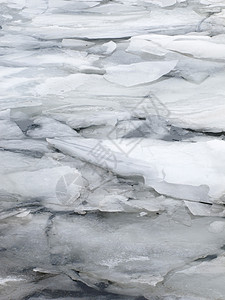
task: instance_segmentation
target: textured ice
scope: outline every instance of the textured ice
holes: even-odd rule
[[[107,168],[118,174],[127,176],[135,175],[139,175],[144,177],[146,184],[156,189],[157,192],[178,198],[182,198],[197,201],[202,201],[209,202],[208,197],[223,202],[225,190],[223,184],[223,171],[224,165],[223,154],[225,145],[225,141],[218,141],[214,140],[205,142],[191,143],[173,143],[159,141],[147,140],[142,140],[137,143],[137,139],[129,139],[129,143],[123,140],[100,141],[96,140],[72,139],[57,139],[53,140],[47,140],[50,144],[69,155],[73,155],[82,159],[104,167],[99,157],[94,155],[94,151],[100,147],[106,152],[104,162]],[[126,157],[129,152],[129,158]],[[207,160],[210,163],[206,164]]]
[[[225,159],[225,104],[225,70],[225,3],[221,0],[124,0],[117,1],[89,0],[70,1],[63,0],[0,0],[1,11],[0,24],[0,254],[0,300],[54,300],[224,300],[225,202]]]
[[[223,235],[223,230],[216,235],[207,230],[211,221],[203,218],[191,221],[191,226],[187,226],[168,219],[165,215],[152,220],[147,217],[139,217],[133,225],[134,217],[132,214],[127,216],[121,215],[114,216],[109,214],[107,218],[90,216],[79,216],[72,218],[59,217],[54,219],[53,223],[52,234],[50,240],[52,252],[58,265],[65,265],[64,270],[70,274],[75,279],[85,282],[90,286],[96,285],[100,278],[104,278],[105,290],[115,292],[122,290],[131,295],[139,295],[141,290],[148,299],[148,295],[154,294],[154,287],[159,288],[164,276],[174,268],[182,270],[184,265],[189,261],[190,264],[194,262],[196,258],[200,257],[206,253],[215,253],[220,246],[218,237]],[[67,249],[64,253],[64,258],[60,253],[67,243]],[[169,278],[168,284],[174,290]],[[187,243],[190,238],[193,243]],[[186,241],[181,236],[186,236]],[[75,258],[72,253],[76,253]],[[85,268],[83,263],[85,259]],[[170,225],[168,229],[168,222]]]

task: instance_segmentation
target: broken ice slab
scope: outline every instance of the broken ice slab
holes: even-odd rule
[[[102,214],[96,215],[92,214],[88,214],[84,216],[58,216],[53,219],[52,228],[49,234],[51,256],[56,266],[69,275],[75,280],[81,281],[92,287],[101,288],[100,283],[104,284],[104,291],[108,292],[125,293],[131,295],[143,295],[150,299],[150,295],[158,295],[166,293],[163,287],[165,282],[167,282],[167,274],[177,274],[177,271],[184,269],[191,263],[197,259],[208,254],[220,253],[220,248],[224,242],[224,230],[216,234],[208,230],[210,225],[215,219],[211,218],[196,218],[191,221],[191,226],[185,225],[173,220],[169,217],[165,215],[158,216],[157,218],[139,217],[135,214]],[[195,295],[190,286],[188,291],[190,296]],[[171,294],[176,293],[176,289],[172,289]]]
[[[224,34],[225,32],[225,23],[224,21],[225,9],[218,8],[220,9],[215,13],[210,16],[204,20],[203,21],[200,26],[200,30],[205,31],[210,31],[212,35],[221,34],[221,33]],[[210,12],[212,9],[210,6],[209,8]]]
[[[132,114],[128,111],[123,110],[116,105],[105,107],[101,105],[82,105],[76,106],[72,105],[72,106],[68,105],[68,106],[61,107],[51,110],[51,109],[44,112],[45,115],[50,116],[55,119],[59,121],[64,122],[72,128],[76,129],[85,128],[94,125],[96,126],[101,125],[108,125],[115,126],[118,121],[125,120],[129,120]]]
[[[107,140],[101,141],[97,140],[73,138],[68,139],[48,139],[49,144],[67,154],[95,164],[112,171],[119,175],[126,176],[143,176],[146,184],[154,188],[157,192],[178,198],[197,201],[211,202],[216,201],[224,202],[224,196],[225,192],[223,182],[224,181],[223,166],[225,162],[223,158],[223,154],[225,150],[225,142],[221,140],[214,140],[194,143],[182,142],[177,143],[152,140],[151,139]]]
[[[70,127],[56,120],[50,118],[44,117],[38,117],[33,120],[33,127],[29,128],[28,129],[26,133],[28,137],[29,136],[33,138],[39,138],[37,139],[43,138],[47,138],[64,136],[79,136],[79,134],[74,130]]]
[[[77,1],[55,0],[35,0],[29,1],[1,0],[0,33],[1,86],[0,105],[0,114],[1,132],[0,149],[0,220],[1,233],[0,242],[0,300],[17,299],[43,300],[47,298],[98,300],[132,300],[136,299],[183,300],[223,300],[224,289],[223,266],[224,238],[224,150],[223,141],[225,128],[224,117],[224,34],[224,3],[220,0],[122,0],[118,1],[86,0]],[[157,62],[161,64],[157,72],[138,70],[132,66]],[[160,74],[171,61],[178,61],[175,67]],[[106,78],[111,67],[115,69],[111,82]],[[157,75],[155,79],[149,80],[149,74]],[[129,295],[122,296],[108,293],[112,292]],[[134,71],[122,70],[123,66]],[[78,129],[81,139],[73,128]],[[44,141],[46,137],[55,139]]]
[[[23,133],[22,132],[18,126],[12,121],[8,120],[0,120],[0,139],[23,139],[24,137]]]
[[[152,62],[144,62],[127,65],[119,65],[106,68],[106,75],[103,77],[112,82],[128,87],[140,84],[151,82],[156,80],[173,70],[177,63],[177,61],[156,61]]]
[[[1,174],[1,182],[0,189],[6,191],[10,190],[14,194],[18,194],[26,198],[42,198],[53,199],[52,202],[56,197],[56,186],[60,179],[67,174],[73,174],[74,170],[68,167],[55,167],[50,169],[45,168],[35,171],[29,172],[31,171],[24,171],[20,172],[10,173],[4,176],[4,179]],[[59,199],[56,199],[57,204],[61,205]],[[62,195],[64,192],[62,190]],[[63,195],[61,198],[63,199]],[[74,197],[74,201],[76,200]],[[66,194],[66,187],[65,192]],[[60,195],[60,189],[59,192]]]
[[[28,154],[35,157],[35,156],[40,157],[45,153],[49,152],[49,148],[47,147],[47,143],[44,141],[38,141],[30,139],[25,139],[19,140],[21,139],[15,140],[11,139],[6,141],[4,140],[0,140],[0,149],[8,150],[14,152],[20,152],[26,154]]]
[[[187,55],[191,55],[196,58],[205,59],[221,60],[225,61],[225,44],[215,43],[212,41],[205,39],[207,40],[200,40],[196,39],[190,40],[191,39],[184,40],[186,39],[182,40],[175,40],[169,43],[166,47],[169,51],[170,50],[182,53]]]
[[[186,206],[193,215],[200,216],[217,216],[224,217],[225,215],[225,209],[223,205],[219,205],[213,204],[213,205],[206,203],[200,203],[188,201],[184,201],[184,202]]]
[[[140,57],[145,60],[155,60],[156,58],[169,60],[174,59],[178,60],[175,70],[170,75],[183,78],[191,82],[200,83],[213,74],[223,71],[224,67],[224,58],[223,49],[225,46],[223,36],[210,37],[206,35],[184,35],[170,36],[151,34],[143,35],[132,37],[126,50],[128,54],[132,53]],[[206,54],[205,48],[208,50]]]
[[[165,80],[162,82],[158,82],[151,86],[152,97],[155,98],[167,108],[168,114],[167,119],[174,125],[183,128],[190,128],[198,131],[213,132],[223,132],[225,128],[224,117],[224,89],[222,88],[225,76],[223,72],[221,72],[212,75],[200,84],[197,85],[178,78],[172,78]],[[174,93],[174,86],[176,86],[176,93]]]
[[[115,42],[111,41],[108,42],[101,45],[97,45],[90,48],[88,51],[90,53],[102,55],[108,55],[112,54],[115,50],[117,46]]]
[[[170,36],[162,35],[150,34],[148,35],[142,35],[131,38],[129,46],[126,51],[138,54],[143,53],[150,53],[159,56],[163,56],[171,52],[177,52],[181,53],[185,55],[190,55],[196,58],[201,59],[216,60],[225,61],[224,49],[225,51],[225,46],[223,38],[219,39],[212,37],[201,35],[184,35]]]
[[[40,156],[37,156],[33,148],[35,141],[29,145],[28,140],[28,150],[30,147],[30,154],[26,148],[20,153],[13,153],[12,151],[17,152],[11,140],[7,148],[12,152],[6,151],[0,151],[1,164],[0,177],[0,189],[1,193],[6,195],[10,191],[11,196],[15,195],[22,198],[24,202],[30,199],[37,199],[40,205],[53,206],[51,207],[59,208],[65,206],[67,210],[71,210],[73,206],[76,206],[76,201],[79,197],[84,185],[82,177],[77,169],[64,165],[50,157],[44,156],[40,159]],[[17,149],[22,146],[18,145]]]
[[[140,54],[147,53],[152,54],[158,56],[166,56],[164,55],[168,53],[168,50],[165,49],[156,43],[155,43],[150,40],[148,40],[141,36],[136,36],[138,37],[131,37],[129,45],[126,51],[129,52],[140,55]]]

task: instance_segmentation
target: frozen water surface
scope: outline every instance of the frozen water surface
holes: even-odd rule
[[[225,300],[225,295],[225,170],[225,2],[220,0],[128,0],[114,1],[92,0],[0,0],[1,13],[0,20],[0,233],[0,300],[73,300]]]

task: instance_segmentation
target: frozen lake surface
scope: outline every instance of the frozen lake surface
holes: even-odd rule
[[[0,0],[1,13],[0,22],[0,208],[0,300],[225,300],[225,69],[225,2],[220,0],[5,0]]]

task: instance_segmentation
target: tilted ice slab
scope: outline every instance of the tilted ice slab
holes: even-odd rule
[[[64,107],[53,110],[46,111],[45,114],[48,115],[57,120],[64,122],[74,129],[78,129],[88,127],[94,125],[96,126],[101,125],[110,125],[114,126],[118,121],[123,120],[130,119],[131,113],[125,111],[115,110],[108,108],[108,109],[102,106],[85,106],[77,107],[72,106]]]
[[[69,136],[79,136],[77,132],[67,125],[50,118],[44,117],[38,117],[33,120],[33,124],[37,126],[34,128],[29,129],[26,134],[31,137],[34,138],[42,138],[59,137],[64,136],[62,137]]]
[[[184,40],[186,39],[182,40],[175,40],[170,43],[166,46],[167,49],[194,56],[195,58],[206,59],[221,60],[225,60],[225,44],[213,43],[212,41],[208,40],[200,40],[196,39],[190,40],[191,39]]]
[[[103,141],[87,139],[71,139],[61,139],[47,140],[50,144],[65,153],[82,159],[111,170],[119,175],[128,176],[143,176],[146,184],[152,187],[159,193],[175,197],[189,200],[209,202],[218,201],[224,201],[224,197],[225,189],[223,183],[225,179],[223,170],[225,166],[224,154],[225,148],[225,142],[221,140],[213,140],[205,142],[192,143],[180,142],[179,143],[137,139],[119,140],[105,140]]]
[[[47,143],[44,141],[28,139],[16,140],[11,139],[9,140],[0,140],[0,149],[9,150],[17,152],[31,153],[29,154],[34,155],[38,155],[40,156],[45,153],[49,152],[49,148],[47,147]]]
[[[128,87],[154,81],[173,70],[177,63],[177,61],[168,61],[164,62],[160,61],[156,61],[152,62],[144,62],[126,65],[119,65],[106,68],[106,75],[103,76],[109,81]]]
[[[22,139],[24,136],[22,132],[18,126],[12,121],[8,120],[0,120],[0,139]]]
[[[174,125],[179,127],[188,128],[200,131],[220,132],[225,130],[225,125],[224,116],[225,110],[224,97],[225,95],[223,86],[225,78],[223,71],[211,76],[201,83],[197,85],[178,78],[171,78],[162,82],[158,82],[151,86],[151,91],[153,95],[164,107],[167,111],[167,119]],[[161,114],[160,109],[157,113]]]
[[[0,151],[1,166],[0,175],[0,188],[1,194],[5,194],[9,193],[13,195],[20,196],[25,200],[32,199],[36,199],[49,207],[50,206],[58,207],[67,206],[67,209],[71,209],[71,205],[70,200],[74,203],[79,196],[83,185],[82,177],[77,169],[67,166],[61,164],[49,156],[50,157],[44,156],[41,159],[23,154],[6,151]],[[11,140],[8,146],[8,150],[15,151],[16,147]],[[27,139],[28,144],[27,149],[34,152],[33,145],[38,142],[29,143]],[[40,147],[36,146],[37,151],[42,152],[46,150],[41,142]],[[23,144],[19,143],[17,150],[22,149]],[[70,199],[70,193],[73,195],[73,199]]]
[[[130,39],[129,44],[126,50],[128,55],[131,53],[138,56],[142,59],[155,59],[156,58],[166,60],[177,59],[178,61],[173,76],[177,77],[178,76],[194,83],[200,83],[207,79],[210,76],[224,70],[224,57],[225,43],[224,36],[220,35],[215,37],[210,37],[204,34],[205,33],[194,35],[193,33],[188,35],[178,35],[174,36],[150,34],[135,36]]]
[[[203,96],[172,103],[170,103],[167,107],[169,111],[169,115],[168,120],[173,124],[180,127],[184,127],[194,129],[198,131],[220,132],[225,130],[225,122],[224,117],[225,109],[224,96],[220,95],[216,96],[210,95],[205,95]]]
[[[129,46],[127,49],[128,52],[139,53],[144,52],[162,56],[172,51],[179,52],[185,55],[191,55],[196,58],[200,59],[223,60],[225,59],[225,45],[223,37],[220,39],[202,35],[185,35],[171,36],[150,34],[148,35],[137,36],[131,38]]]

